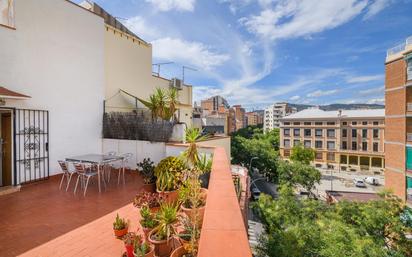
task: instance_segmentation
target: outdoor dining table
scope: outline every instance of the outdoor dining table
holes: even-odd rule
[[[101,169],[100,166],[113,162],[119,161],[123,161],[125,157],[121,156],[110,155],[98,154],[84,154],[86,155],[81,155],[68,158],[66,158],[66,161],[71,162],[75,162],[86,163],[95,164],[97,167],[98,183],[98,187],[100,193],[101,191],[101,183],[100,179],[101,175],[100,173]]]

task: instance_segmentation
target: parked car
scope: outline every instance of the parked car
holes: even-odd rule
[[[371,177],[366,177],[364,180],[364,182],[365,182],[368,184],[377,186],[375,185],[379,185],[379,180],[377,178]]]
[[[258,200],[260,196],[261,192],[257,187],[252,187],[251,190],[252,199],[254,200]]]
[[[366,188],[366,184],[365,183],[362,179],[355,179],[357,178],[353,179],[353,181],[356,187],[365,188]]]

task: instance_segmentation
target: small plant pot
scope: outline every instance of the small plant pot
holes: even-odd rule
[[[171,238],[162,240],[157,240],[152,238],[156,231],[157,230],[153,230],[149,233],[148,237],[148,241],[152,244],[154,245],[154,252],[156,256],[161,257],[165,257],[169,256],[172,250],[171,242]]]
[[[187,253],[187,251],[183,248],[185,247],[181,246],[177,248],[172,252],[173,253],[169,256],[172,257],[180,257]]]
[[[127,245],[125,244],[126,251],[127,257],[134,257],[133,249],[133,245]]]
[[[142,189],[144,189],[142,190],[148,192],[152,193],[156,192],[156,185],[155,183],[152,183],[148,184],[144,184]]]
[[[163,196],[164,196],[166,204],[167,203],[176,203],[178,199],[178,192],[177,190],[171,191],[161,191],[157,190],[157,192]]]
[[[150,251],[143,256],[145,257],[154,257],[155,247],[152,245],[150,245]],[[136,257],[140,257],[140,254],[139,256],[132,251],[133,255],[131,256]]]
[[[205,206],[199,207],[196,209],[186,208],[182,205],[181,204],[181,209],[183,213],[184,213],[188,216],[191,221],[194,221],[196,217],[196,210],[197,212],[197,224],[200,228],[202,225],[205,209]]]
[[[126,233],[127,235],[128,229],[128,227],[125,228],[120,230],[115,230],[114,228],[114,235],[118,238],[122,238]]]
[[[160,208],[159,206],[155,207],[150,208],[151,213],[154,214],[158,213],[158,212]]]

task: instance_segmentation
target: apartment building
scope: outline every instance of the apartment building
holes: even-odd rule
[[[246,116],[245,114],[246,112],[244,108],[240,105],[235,105],[231,108],[234,110],[235,118],[235,131],[236,131],[247,126]]]
[[[385,63],[385,94],[386,112],[385,121],[386,125],[385,134],[385,157],[386,161],[385,178],[385,187],[393,190],[395,194],[412,205],[412,35],[402,44],[388,50]]]
[[[254,126],[258,125],[263,124],[263,114],[262,112],[254,111],[252,112],[247,112],[245,113],[247,126]]]
[[[315,167],[347,171],[367,171],[375,173],[383,173],[384,165],[384,147],[385,109],[328,111],[324,111],[317,108],[310,108],[285,117],[280,120],[280,153],[283,158],[289,158],[292,146],[301,145],[307,148],[313,148],[316,152],[316,157],[314,163]]]
[[[223,107],[228,109],[229,107],[229,105],[226,99],[218,95],[216,96],[214,96],[207,99],[201,100],[201,106],[203,110],[214,111],[218,111],[219,107],[223,106]]]
[[[292,107],[287,103],[282,102],[280,103],[276,103],[271,105],[267,108],[265,109],[264,114],[264,131],[268,131],[279,127],[280,125],[280,119],[283,117],[296,112],[296,108]]]

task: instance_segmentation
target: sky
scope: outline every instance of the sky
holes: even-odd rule
[[[227,99],[231,105],[240,104],[250,110],[263,108],[275,102],[286,101],[291,103],[320,105],[334,103],[373,103],[384,104],[384,63],[387,49],[402,43],[412,34],[412,0],[95,0],[99,4],[140,37],[153,45],[153,63],[173,62],[173,64],[161,65],[160,76],[182,78],[182,66],[187,66],[196,70],[185,69],[185,83],[193,85],[193,97],[195,102],[214,95],[221,95]]]

